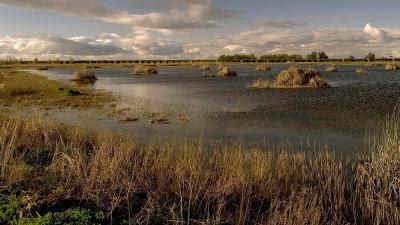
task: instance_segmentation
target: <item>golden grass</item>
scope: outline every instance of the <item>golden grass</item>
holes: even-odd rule
[[[237,76],[237,73],[233,70],[230,68],[226,66],[222,66],[221,68],[218,68],[217,76],[228,77]]]
[[[397,70],[398,68],[398,67],[397,63],[391,62],[389,64],[388,62],[385,66],[385,69],[388,70]]]
[[[285,86],[290,87],[300,87],[321,88],[325,88],[329,87],[327,83],[324,81],[319,72],[313,69],[304,69],[292,66],[285,70],[281,71],[279,75],[277,77],[275,82],[275,86],[277,87],[281,87]]]
[[[3,88],[0,88],[0,105],[25,106],[33,106],[31,105],[46,107],[81,107],[85,108],[92,107],[100,107],[114,100],[114,97],[108,93],[99,91],[95,91],[87,88],[71,86],[54,80],[50,80],[45,77],[25,72],[7,71],[3,71],[2,82],[4,84]],[[77,96],[70,96],[71,89],[75,93],[81,93]]]
[[[257,64],[256,71],[258,71],[263,72],[268,71],[272,70],[270,69],[272,68],[265,64],[259,64],[258,66]]]
[[[361,68],[357,68],[359,69],[356,69],[356,73],[359,74],[364,74],[365,72],[365,70]]]
[[[330,65],[332,66],[328,66],[325,71],[328,72],[337,72],[338,70],[336,66],[334,65]]]
[[[0,192],[7,190],[19,190],[32,199],[31,207],[23,211],[27,215],[36,215],[38,210],[67,202],[71,205],[89,204],[105,213],[107,224],[118,218],[134,224],[165,224],[169,223],[192,224],[289,224],[295,225],[332,224],[398,224],[400,216],[399,207],[399,185],[400,155],[399,149],[400,133],[400,117],[396,115],[388,121],[385,131],[370,153],[362,155],[359,159],[347,164],[328,150],[309,154],[284,150],[268,151],[236,145],[222,145],[214,144],[208,147],[205,142],[152,142],[146,145],[139,145],[129,139],[102,131],[88,131],[80,128],[45,122],[39,118],[27,119],[14,116],[2,115],[0,121]]]
[[[134,68],[134,75],[144,75],[157,74],[158,72],[156,68],[152,66],[135,65]]]
[[[96,77],[94,72],[86,69],[86,67],[78,71],[74,72],[73,77],[74,78],[70,80],[72,81],[85,82],[92,82],[97,80],[97,77]]]
[[[249,88],[263,89],[276,87],[276,86],[275,82],[268,79],[259,78],[255,80],[248,85]]]

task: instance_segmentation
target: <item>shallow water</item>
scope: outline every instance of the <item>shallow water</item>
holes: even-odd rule
[[[366,133],[374,131],[387,114],[392,112],[400,98],[400,71],[387,71],[382,67],[348,66],[338,66],[339,73],[321,73],[332,88],[326,89],[273,89],[255,90],[246,87],[251,81],[260,77],[273,79],[287,64],[272,65],[272,70],[268,72],[255,72],[255,65],[236,65],[231,67],[238,72],[239,76],[230,78],[200,77],[204,72],[212,74],[216,70],[206,71],[191,67],[158,67],[159,75],[133,76],[130,68],[106,68],[94,69],[99,80],[93,84],[93,88],[109,90],[116,94],[130,98],[142,97],[147,100],[161,103],[172,109],[185,108],[190,119],[188,123],[152,124],[142,118],[138,122],[122,123],[105,118],[101,119],[100,125],[126,133],[144,137],[177,138],[181,139],[202,137],[207,139],[228,141],[240,139],[245,142],[273,146],[289,143],[297,148],[320,148],[326,145],[340,152],[351,152],[357,149],[363,149]],[[52,78],[68,81],[72,77],[73,69],[51,69],[43,73]],[[362,68],[367,72],[361,76],[354,72],[358,68]],[[326,66],[316,66],[321,72]],[[134,108],[138,105],[127,106]]]

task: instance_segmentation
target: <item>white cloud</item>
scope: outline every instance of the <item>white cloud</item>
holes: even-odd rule
[[[83,17],[85,18],[101,20],[105,22],[127,25],[137,28],[145,28],[158,30],[165,33],[174,30],[185,30],[201,28],[216,27],[216,20],[233,17],[235,15],[232,11],[222,9],[216,6],[212,0],[192,0],[188,1],[178,0],[171,0],[176,8],[167,9],[165,12],[150,12],[139,14],[133,14],[123,10],[119,10],[111,9],[102,4],[101,0],[28,0],[0,0],[0,4],[8,5],[17,7],[54,12],[65,15]]]
[[[151,35],[149,31],[139,30],[130,35],[125,37],[115,34],[102,34],[95,38],[81,37],[61,37],[53,35],[41,35],[30,37],[14,37],[8,36],[0,37],[0,56],[9,56],[33,58],[36,57],[45,57],[52,58],[62,56],[62,57],[93,58],[102,58],[106,57],[121,58],[145,57],[152,58],[162,56],[179,54],[183,53],[183,44],[174,41],[160,40]]]
[[[381,29],[377,28],[374,27],[369,24],[371,23],[368,23],[364,28],[364,33],[369,35],[370,37],[369,42],[374,43],[381,43],[387,41],[388,37],[388,36],[387,32]]]

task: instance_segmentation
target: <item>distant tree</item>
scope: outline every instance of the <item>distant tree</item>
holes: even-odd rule
[[[242,61],[245,62],[256,61],[257,59],[257,57],[253,54],[237,54],[233,55],[221,55],[218,59],[219,61],[230,62],[238,62]]]
[[[302,60],[302,56],[297,54],[290,55],[288,54],[274,54],[270,55],[263,55],[259,57],[259,60],[262,61],[285,61],[298,60]]]
[[[323,52],[313,52],[307,55],[306,58],[309,60],[325,60],[329,59],[328,55],[325,52],[321,51]]]
[[[365,57],[366,60],[369,61],[374,61],[375,59],[375,54],[371,52],[369,52]]]
[[[69,60],[69,64],[74,64],[75,62],[75,60],[72,56]]]
[[[354,61],[355,59],[355,57],[351,55],[346,59],[349,61]]]

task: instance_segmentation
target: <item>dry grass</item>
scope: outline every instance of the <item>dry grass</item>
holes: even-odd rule
[[[248,85],[248,87],[252,88],[261,89],[271,88],[276,87],[275,82],[267,79],[259,78],[258,78]]]
[[[233,70],[230,68],[226,66],[222,66],[224,67],[218,69],[217,77],[218,76],[228,77],[237,76],[237,73]]]
[[[94,72],[86,69],[86,67],[82,69],[78,71],[74,72],[73,77],[75,78],[71,79],[71,81],[86,82],[92,82],[97,80],[97,77],[96,77]]]
[[[173,141],[160,143],[154,142],[143,146],[123,137],[101,131],[87,131],[79,128],[44,122],[39,118],[25,120],[19,117],[3,116],[0,121],[0,189],[3,194],[17,189],[31,202],[20,214],[25,215],[35,215],[40,210],[52,210],[52,206],[68,202],[69,206],[90,206],[102,211],[107,215],[104,223],[118,223],[124,220],[132,224],[289,224],[297,225],[332,224],[398,224],[400,216],[399,207],[399,185],[400,155],[399,151],[400,131],[400,119],[398,115],[389,120],[384,133],[371,152],[348,164],[326,151],[310,154],[302,152],[276,151],[265,151],[245,148],[241,145],[223,145],[213,144],[209,150],[203,142],[194,142],[178,143]]]
[[[259,64],[258,66],[257,64],[256,71],[258,71],[263,72],[268,71],[272,70],[270,69],[272,68],[265,64]]]
[[[364,74],[365,72],[365,70],[361,68],[357,68],[359,69],[356,69],[356,73],[359,74]]]
[[[280,72],[276,79],[276,86],[301,87],[324,88],[328,87],[328,84],[324,81],[319,72],[313,69],[304,69],[295,67],[291,66],[293,67],[290,67],[286,70]]]
[[[385,67],[386,70],[397,70],[398,68],[398,67],[397,63],[391,62],[389,63],[387,63]]]
[[[157,74],[158,72],[156,68],[152,66],[145,66],[141,65],[138,65],[134,66],[134,75],[144,75]]]
[[[336,66],[334,65],[330,65],[332,66],[328,66],[325,71],[328,72],[337,72],[338,70]]]

